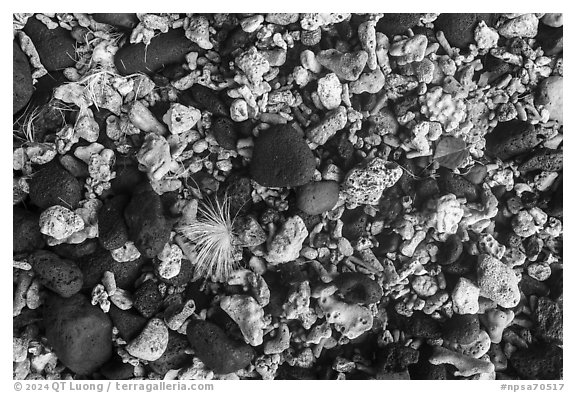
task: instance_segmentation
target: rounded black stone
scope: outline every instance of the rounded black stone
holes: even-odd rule
[[[302,136],[290,125],[283,125],[267,130],[263,130],[255,141],[252,159],[250,166],[250,172],[254,180],[264,187],[292,187],[304,185],[312,180],[316,164],[314,155]]]

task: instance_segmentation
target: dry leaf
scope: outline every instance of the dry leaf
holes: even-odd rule
[[[441,166],[451,169],[456,169],[468,158],[469,154],[466,144],[462,139],[448,136],[450,137],[445,137],[440,140],[436,147],[434,158]]]

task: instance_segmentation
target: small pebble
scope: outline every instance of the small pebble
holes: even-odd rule
[[[354,81],[359,77],[365,66],[368,59],[368,55],[365,51],[361,51],[350,53],[343,53],[335,49],[327,49],[319,52],[316,56],[316,58],[320,64],[336,74],[339,77],[347,81]]]
[[[331,210],[337,203],[339,195],[339,186],[337,182],[333,181],[321,181],[319,182],[313,182],[298,188],[296,204],[298,208],[308,214],[315,215]]]
[[[330,73],[318,80],[318,87],[317,92],[321,102],[324,107],[329,110],[336,109],[340,105],[341,101],[342,90],[342,86],[336,74],[334,73]]]
[[[169,333],[166,324],[161,319],[155,318],[151,318],[140,334],[125,347],[126,351],[131,355],[140,359],[148,361],[154,361],[160,358],[168,346]]]

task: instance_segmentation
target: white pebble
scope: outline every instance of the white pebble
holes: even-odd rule
[[[116,288],[114,292],[110,297],[111,302],[117,307],[122,310],[127,310],[133,307],[133,301],[128,291],[120,288]]]
[[[41,233],[52,237],[58,240],[66,239],[74,233],[84,229],[84,222],[80,216],[74,212],[62,206],[56,205],[50,207],[43,212],[40,216],[39,224]]]
[[[183,255],[182,251],[179,246],[175,244],[169,245],[171,244],[166,243],[161,253],[157,257],[160,262],[157,265],[158,274],[164,279],[168,279],[172,278],[176,276],[180,273],[181,265],[181,260]]]
[[[528,275],[536,280],[540,281],[544,281],[551,276],[551,270],[550,266],[546,263],[543,262],[531,263],[527,268]]]
[[[172,103],[170,108],[163,117],[164,123],[168,125],[169,131],[173,134],[179,134],[189,130],[201,119],[201,112],[197,109],[193,107],[189,107],[176,103]]]
[[[479,309],[478,299],[480,294],[480,289],[470,280],[461,277],[455,287],[452,293],[452,305],[455,313],[460,314],[476,314]]]
[[[139,258],[141,254],[140,253],[132,241],[128,241],[121,247],[117,249],[111,250],[111,254],[114,260],[118,262],[128,262],[133,261]]]
[[[194,314],[195,310],[195,304],[194,300],[190,299],[185,302],[181,311],[164,319],[169,330],[177,330],[181,327],[188,317]]]
[[[321,103],[325,108],[330,110],[335,109],[340,105],[341,101],[342,90],[342,86],[336,74],[334,73],[329,73],[324,77],[318,80],[318,84],[317,93]]]
[[[220,160],[216,162],[216,168],[221,171],[224,172],[230,172],[228,171],[232,170],[232,163],[228,160]]]
[[[251,33],[259,29],[264,21],[264,17],[261,14],[249,17],[248,17],[244,19],[240,22],[241,27],[244,32]]]
[[[192,149],[193,151],[198,154],[204,152],[207,148],[208,150],[208,142],[204,139],[202,139],[197,141],[193,144]]]
[[[140,359],[150,361],[154,361],[160,358],[167,348],[169,336],[168,329],[164,321],[158,318],[152,318],[138,336],[125,347],[126,351],[131,355]]]
[[[102,278],[102,282],[105,288],[107,293],[111,296],[112,295],[116,292],[117,288],[114,273],[109,271],[105,271]]]
[[[90,162],[90,157],[94,154],[99,154],[103,149],[104,151],[104,146],[98,143],[93,143],[87,146],[80,146],[76,148],[74,152],[74,156],[78,158],[87,164],[91,163]]]
[[[236,122],[240,122],[244,121],[248,119],[248,106],[247,102],[243,99],[235,99],[232,103],[230,107],[230,116],[232,120]]]

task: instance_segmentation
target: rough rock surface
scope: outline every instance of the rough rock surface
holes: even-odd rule
[[[54,350],[61,362],[74,372],[80,375],[88,376],[109,360],[112,355],[112,324],[108,316],[96,306],[91,305],[89,300],[81,294],[77,294],[69,298],[65,299],[55,295],[49,297],[44,308],[44,318],[48,342]]]
[[[308,183],[312,178],[316,164],[313,153],[304,140],[292,126],[280,126],[268,130],[262,131],[259,137],[255,139],[253,154],[250,166],[250,172],[254,180],[265,187],[294,187]]]

